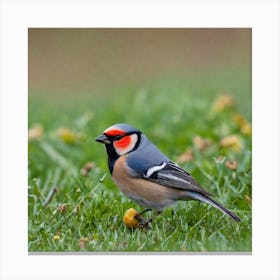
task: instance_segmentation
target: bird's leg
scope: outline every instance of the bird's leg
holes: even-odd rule
[[[144,221],[143,220],[141,216],[143,213],[150,211],[151,211],[153,210],[148,208],[146,209],[145,209],[135,215],[134,218],[140,222]]]
[[[157,213],[152,217],[150,219],[142,220],[138,226],[140,228],[145,228],[143,227],[148,228],[149,228],[149,224],[148,226],[149,222],[150,222],[156,217],[160,214],[161,214],[162,211],[158,211],[157,209]]]

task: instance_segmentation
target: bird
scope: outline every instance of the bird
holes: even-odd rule
[[[134,218],[139,219],[144,212],[155,210],[156,214],[150,219],[141,219],[140,227],[146,226],[167,207],[181,200],[196,200],[210,205],[214,207],[230,217],[237,222],[242,221],[237,215],[212,198],[211,193],[201,187],[191,175],[177,164],[171,160],[158,148],[138,129],[128,124],[122,123],[118,123],[106,128],[102,134],[95,138],[96,141],[105,145],[108,159],[108,166],[114,182],[121,192],[145,209],[137,214]]]

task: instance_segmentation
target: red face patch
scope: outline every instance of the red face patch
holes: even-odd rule
[[[131,137],[132,136],[128,135],[124,137],[118,141],[115,141],[114,143],[116,148],[123,149],[127,148],[130,145],[131,141]]]
[[[112,130],[105,131],[105,134],[109,136],[111,136],[124,135],[126,132],[122,130],[118,129],[110,129]]]

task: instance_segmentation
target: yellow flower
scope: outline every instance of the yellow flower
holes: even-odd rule
[[[54,237],[53,237],[55,241],[60,240],[60,236],[58,235],[54,235]]]
[[[139,224],[139,221],[134,217],[137,215],[137,211],[135,209],[131,208],[127,210],[124,215],[123,220],[124,224],[128,227],[132,228],[136,228]]]
[[[238,165],[237,161],[233,160],[229,160],[225,162],[225,166],[230,169],[232,170],[236,170],[238,166]]]
[[[237,135],[229,135],[225,137],[220,141],[220,146],[223,147],[230,147],[237,151],[240,151],[242,148],[242,143],[240,137]]]
[[[43,133],[43,126],[40,124],[34,124],[33,127],[28,130],[28,140],[32,140],[39,139],[42,137]]]
[[[252,131],[251,125],[248,123],[244,124],[241,128],[241,132],[246,135],[251,135]]]
[[[242,115],[238,114],[236,114],[233,118],[234,122],[238,125],[241,130],[242,133],[246,135],[251,135],[252,130],[251,125]]]
[[[231,108],[234,107],[235,103],[233,98],[230,95],[224,94],[218,97],[213,104],[213,110],[216,112],[220,112],[227,108]]]
[[[201,152],[202,152],[207,148],[210,146],[211,146],[212,142],[210,139],[205,139],[199,136],[195,136],[193,139],[193,141],[197,149]]]
[[[73,144],[78,142],[84,138],[83,134],[77,133],[67,128],[62,127],[57,130],[57,134],[60,139],[64,142],[68,144]]]

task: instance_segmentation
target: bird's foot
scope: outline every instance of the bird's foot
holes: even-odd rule
[[[149,230],[151,228],[149,224],[149,222],[153,219],[142,219],[142,221],[138,224],[137,228],[142,229]]]
[[[134,218],[138,220],[140,222],[138,226],[136,227],[142,229],[147,229],[147,230],[151,228],[149,224],[151,221],[161,213],[161,211],[157,211],[157,212],[154,216],[149,219],[143,219],[141,215],[139,214],[142,214],[147,211],[149,211],[152,209],[147,209],[135,215]]]
[[[144,210],[138,213],[134,216],[134,220],[135,218],[139,223],[137,227],[137,228],[144,229],[148,229],[146,230],[150,229],[149,222],[153,219],[144,219],[142,216],[145,212],[152,211],[152,209],[144,209]]]

